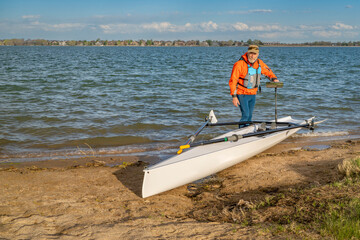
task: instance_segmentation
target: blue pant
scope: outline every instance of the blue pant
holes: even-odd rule
[[[251,121],[252,119],[252,115],[256,101],[256,95],[237,95],[238,99],[240,103],[240,108],[242,116],[240,121]]]

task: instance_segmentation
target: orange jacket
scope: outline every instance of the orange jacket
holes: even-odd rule
[[[229,81],[230,90],[230,94],[232,95],[236,94],[247,95],[256,95],[257,91],[257,88],[249,89],[243,87],[239,85],[236,84],[241,83],[239,84],[244,85],[244,80],[239,78],[245,78],[248,72],[248,64],[257,70],[259,63],[261,67],[261,74],[265,75],[270,78],[276,78],[275,74],[272,71],[263,61],[259,59],[253,64],[249,63],[248,60],[247,53],[245,53],[242,57],[245,61],[241,60],[237,61],[234,65],[232,71],[231,77]]]

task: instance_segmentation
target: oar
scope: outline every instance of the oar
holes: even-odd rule
[[[275,122],[277,122],[277,90],[278,88],[282,88],[283,86],[283,82],[266,82],[266,87],[269,88],[275,88]]]
[[[198,134],[209,124],[210,120],[211,119],[207,119],[207,120],[194,134],[190,136],[188,140],[186,141],[185,145],[186,145],[193,142]]]
[[[192,135],[189,138],[184,145],[188,145],[193,142],[198,134],[209,124],[215,124],[217,121],[216,117],[213,111],[214,110],[211,110],[208,117],[206,118],[206,122]],[[179,154],[182,152],[178,153]]]
[[[240,121],[236,122],[232,122],[214,123],[208,123],[207,126],[217,126],[234,125],[242,125],[247,124],[260,123],[271,124],[275,123],[275,122],[263,121]],[[277,123],[275,124],[284,125],[298,125],[298,124],[291,122],[276,122]]]
[[[312,128],[314,125],[314,121],[310,121],[312,122],[300,125],[292,126],[291,126],[283,128],[270,130],[262,131],[253,133],[249,133],[241,135],[238,135],[234,134],[234,135],[222,138],[205,141],[197,143],[188,144],[180,146],[180,148],[177,154],[181,154],[183,150],[192,147],[200,146],[205,145],[222,142],[226,142],[230,141],[235,142],[242,138],[246,138],[255,136],[259,136],[267,134],[294,129],[296,128],[307,127]]]

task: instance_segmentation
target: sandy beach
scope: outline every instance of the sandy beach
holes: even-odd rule
[[[278,146],[225,170],[198,184],[191,184],[145,199],[141,198],[141,188],[144,168],[147,163],[136,157],[98,158],[93,157],[72,160],[50,161],[0,165],[0,239],[275,239],[293,237],[287,233],[283,235],[274,235],[270,225],[284,214],[293,211],[290,205],[278,205],[262,208],[249,217],[247,210],[254,204],[300,189],[305,191],[314,185],[326,193],[326,185],[342,178],[336,167],[345,159],[352,158],[360,155],[360,139],[328,142],[330,148],[321,150],[307,150],[299,148],[295,149],[285,145]],[[310,237],[321,238],[315,232]],[[239,212],[243,211],[243,214],[235,214],[235,209]],[[360,195],[359,189],[353,193]],[[244,223],[244,219],[251,220]],[[310,234],[305,232],[303,236]]]

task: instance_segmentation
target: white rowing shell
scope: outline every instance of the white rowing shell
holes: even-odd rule
[[[144,169],[144,177],[142,191],[142,197],[144,198],[187,184],[225,169],[260,153],[284,140],[299,130],[300,128],[286,130],[262,136],[257,136],[240,139],[236,142],[221,142],[192,148],[180,154]],[[235,130],[215,138],[222,138],[236,134],[245,134],[257,131],[259,124]],[[289,122],[297,124],[305,124],[305,120],[296,120],[289,117],[278,119],[279,122]]]

